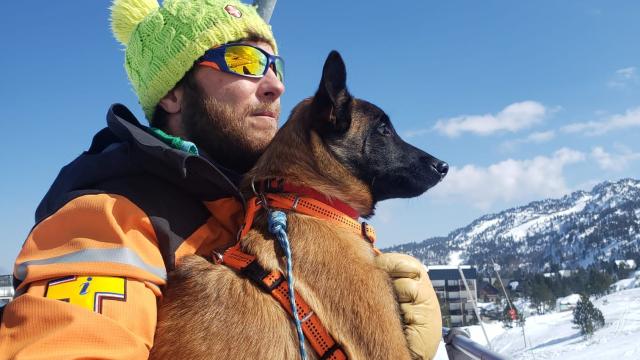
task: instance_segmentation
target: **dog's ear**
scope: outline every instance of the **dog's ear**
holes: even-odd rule
[[[312,102],[312,111],[316,125],[319,130],[329,130],[341,132],[345,131],[350,128],[351,118],[351,109],[352,97],[349,93],[346,87],[346,68],[341,56],[338,52],[334,50],[328,56],[324,64],[321,82]]]

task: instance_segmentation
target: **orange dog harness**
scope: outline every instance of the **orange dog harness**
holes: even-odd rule
[[[261,194],[249,200],[244,225],[240,234],[240,238],[244,237],[251,228],[257,212],[263,209],[275,209],[296,212],[336,223],[349,228],[359,234],[373,245],[376,237],[374,229],[366,223],[357,221],[358,214],[355,210],[339,200],[331,199],[312,189],[286,184],[281,180],[264,181]],[[234,269],[250,279],[265,291],[271,294],[293,318],[288,291],[288,283],[284,275],[279,271],[269,271],[263,268],[256,260],[255,256],[242,252],[239,243],[225,251],[220,263]],[[303,298],[297,292],[294,297],[298,312],[297,316],[301,323],[304,335],[321,360],[344,360],[348,359],[344,351],[328,332],[317,316]],[[379,253],[377,249],[373,247],[374,252]],[[281,193],[273,193],[274,190]]]

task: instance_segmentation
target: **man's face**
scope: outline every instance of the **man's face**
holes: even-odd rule
[[[243,173],[250,169],[273,138],[277,130],[277,124],[280,113],[280,97],[284,91],[284,87],[271,68],[263,78],[249,78],[227,73],[202,66],[197,66],[194,70],[195,89],[185,88],[182,117],[185,136],[223,166]],[[269,53],[273,53],[271,46],[263,42],[244,42],[261,48]]]

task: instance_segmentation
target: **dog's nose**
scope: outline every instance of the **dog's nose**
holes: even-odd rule
[[[436,165],[435,167],[438,172],[439,172],[441,176],[445,176],[448,172],[449,168],[449,166],[446,162],[442,161],[439,161]]]

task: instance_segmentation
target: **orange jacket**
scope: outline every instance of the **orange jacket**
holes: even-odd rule
[[[171,148],[144,128],[123,105],[113,105],[107,115],[108,127],[96,134],[90,148],[62,170],[36,212],[36,224],[24,244],[15,264],[16,298],[6,306],[0,329],[0,359],[64,359],[87,358],[116,359],[145,359],[152,345],[156,322],[157,301],[161,295],[167,272],[173,269],[177,259],[189,254],[209,256],[215,251],[221,252],[233,243],[243,217],[242,200],[236,186],[239,176],[214,164],[205,158]]]

